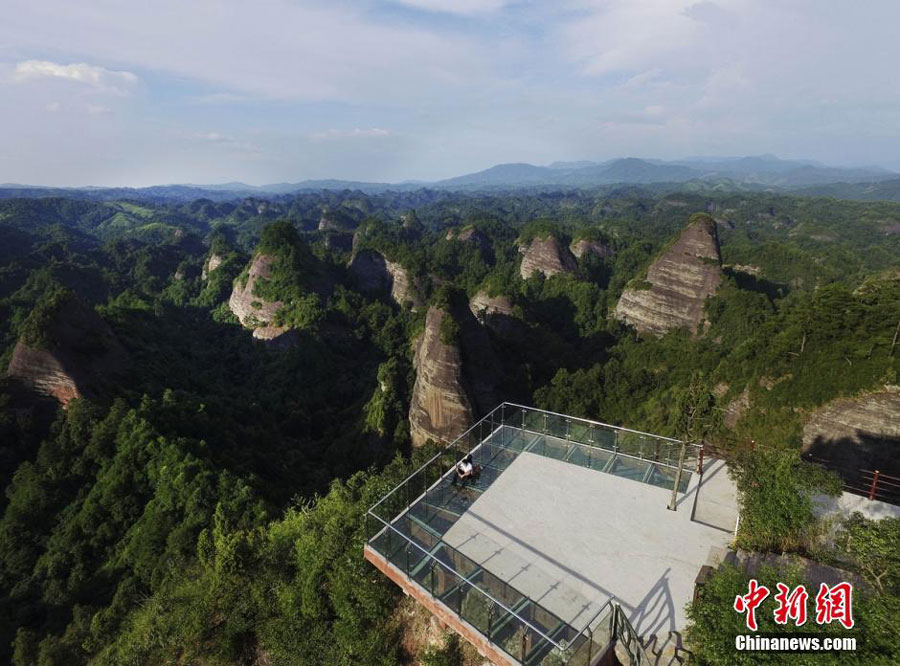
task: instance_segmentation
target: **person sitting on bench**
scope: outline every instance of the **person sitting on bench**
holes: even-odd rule
[[[468,454],[457,464],[452,484],[457,486],[457,482],[464,482],[467,480],[475,478],[479,470],[473,463],[473,459],[471,454]]]

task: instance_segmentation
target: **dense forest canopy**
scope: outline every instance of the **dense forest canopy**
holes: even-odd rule
[[[807,414],[831,400],[897,384],[900,367],[900,205],[762,193],[626,187],[586,191],[463,194],[424,190],[368,194],[348,190],[230,201],[193,200],[177,203],[21,198],[0,201],[0,367],[8,367],[18,342],[52,351],[59,344],[55,313],[71,297],[94,310],[128,357],[118,375],[63,408],[32,395],[11,376],[0,380],[0,659],[17,664],[394,664],[408,662],[393,588],[362,561],[362,512],[429,452],[410,447],[409,402],[414,381],[413,342],[424,326],[425,311],[358,289],[347,268],[354,253],[371,250],[404,267],[430,304],[464,301],[482,291],[510,299],[514,333],[490,336],[500,367],[502,398],[714,445],[724,451],[744,451],[750,443],[796,461]],[[725,274],[697,335],[675,330],[659,338],[642,335],[610,316],[621,294],[699,211],[713,216]],[[285,303],[275,322],[296,336],[286,349],[255,340],[228,308],[229,295],[259,253],[275,257],[271,274],[253,292],[260,299]],[[870,625],[900,621],[896,554],[883,546],[894,526],[863,553],[854,541],[832,557],[878,581],[882,595],[868,601]],[[520,278],[521,249],[537,237],[554,237],[564,249],[581,239],[605,244],[606,256],[584,253],[571,273]],[[789,537],[813,519],[791,513],[786,536],[764,515],[743,534],[749,547],[810,549]],[[715,663],[716,613],[696,608],[694,637],[708,647],[705,663]],[[743,582],[737,572],[717,579],[707,600],[726,599]],[[870,656],[897,658],[897,638],[878,634]],[[747,408],[726,424],[727,408],[746,395]],[[448,317],[447,341],[458,334]],[[856,522],[857,534],[876,529]]]

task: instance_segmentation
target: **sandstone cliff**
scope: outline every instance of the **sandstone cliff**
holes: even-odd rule
[[[416,374],[409,411],[411,437],[414,446],[420,446],[430,439],[451,441],[467,429],[477,417],[493,408],[497,400],[496,390],[499,374],[494,356],[485,332],[465,307],[453,308],[453,315],[447,309],[431,306],[427,313],[424,331],[417,342],[414,365]],[[442,324],[451,316],[458,326],[453,339],[441,339]]]
[[[243,326],[252,329],[269,324],[283,305],[281,301],[266,301],[253,293],[255,286],[260,279],[267,279],[271,277],[273,264],[276,260],[275,256],[259,253],[252,260],[244,282],[244,276],[239,276],[234,282],[232,293],[229,300],[229,308],[238,318]]]
[[[42,318],[41,342],[21,338],[16,344],[6,374],[19,380],[23,385],[39,394],[53,398],[65,406],[74,398],[96,394],[129,367],[130,359],[109,327],[92,308],[72,294],[61,299]]]
[[[439,441],[451,441],[467,429],[473,420],[474,412],[464,385],[461,350],[457,342],[444,343],[441,339],[440,331],[442,321],[450,315],[442,309],[432,307],[427,311],[425,329],[417,343],[414,363],[416,374],[409,410],[410,430],[413,446],[421,446],[430,438]]]
[[[209,255],[209,256],[204,264],[201,275],[201,279],[206,280],[212,272],[216,270],[224,261],[224,257],[221,255],[214,252]]]
[[[481,290],[472,297],[469,303],[469,307],[473,315],[478,321],[497,333],[503,335],[512,332],[516,325],[513,313],[513,305],[510,299],[505,295],[491,296],[485,291]]]
[[[882,389],[856,398],[844,398],[835,400],[819,408],[810,415],[803,432],[803,453],[828,462],[829,466],[837,468],[848,482],[855,479],[860,469],[872,471],[876,470],[892,476],[900,476],[900,387],[887,386]]]
[[[704,305],[707,298],[715,294],[722,279],[721,259],[715,222],[707,214],[695,215],[675,243],[658,257],[649,267],[645,280],[639,285],[632,285],[625,289],[614,311],[615,317],[646,333],[662,335],[670,330],[683,327],[695,333],[704,317]]]
[[[418,290],[406,270],[398,263],[392,262],[384,257],[381,253],[373,250],[364,250],[355,254],[351,260],[348,268],[359,289],[370,294],[390,294],[394,301],[401,305],[409,303],[413,310],[420,308],[423,302]]]
[[[355,219],[345,212],[341,211],[337,211],[323,210],[318,223],[318,231],[352,231],[356,229],[358,225]]]
[[[490,239],[484,233],[472,226],[467,226],[459,230],[453,229],[448,231],[445,237],[448,240],[454,240],[465,243],[469,243],[474,245],[483,251],[488,251],[491,247]]]
[[[569,249],[565,247],[553,236],[535,237],[527,246],[521,246],[519,251],[523,254],[520,267],[520,275],[524,280],[536,274],[541,272],[546,278],[561,273],[574,272],[577,267],[575,259]]]
[[[573,242],[570,246],[570,250],[575,257],[580,259],[584,254],[590,254],[600,258],[611,256],[615,253],[608,244],[595,240],[581,239]]]

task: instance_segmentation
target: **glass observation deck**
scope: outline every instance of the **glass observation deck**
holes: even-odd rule
[[[522,549],[509,548],[502,525],[489,535],[463,526],[473,520],[485,520],[486,513],[471,510],[477,501],[498,482],[516,461],[520,470],[532,464],[567,464],[668,491],[655,491],[663,504],[670,495],[684,495],[701,458],[700,447],[677,440],[504,402],[382,498],[366,513],[368,546],[407,582],[415,585],[445,612],[462,620],[511,663],[590,666],[599,662],[616,637],[635,663],[646,663],[635,633],[612,594],[594,594],[583,585],[551,572],[541,571]],[[453,485],[455,463],[470,452],[480,472],[475,480]],[[506,484],[518,482],[517,491],[539,495],[550,490],[513,479],[509,474]],[[573,516],[569,531],[575,531],[577,518]],[[537,456],[557,463],[541,463]],[[548,495],[545,502],[554,503],[554,496]]]

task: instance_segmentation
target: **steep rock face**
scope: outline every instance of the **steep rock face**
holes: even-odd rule
[[[503,295],[491,296],[485,291],[481,290],[472,297],[469,303],[469,308],[476,320],[482,323],[490,329],[501,335],[510,333],[515,326],[512,303],[508,297]]]
[[[261,325],[266,325],[274,319],[275,315],[284,304],[280,301],[268,302],[252,293],[258,280],[271,278],[272,272],[272,266],[276,259],[273,255],[257,254],[251,262],[246,282],[242,285],[241,276],[235,280],[232,293],[229,300],[229,308],[238,318],[243,326],[250,328],[255,328]]]
[[[745,388],[740,394],[728,403],[724,409],[723,418],[723,422],[726,427],[733,429],[750,407],[750,398],[749,389]]]
[[[467,429],[473,420],[474,412],[464,385],[461,350],[458,344],[447,344],[440,340],[441,321],[449,315],[443,310],[431,306],[426,316],[425,329],[417,343],[415,358],[416,377],[411,398],[409,417],[412,442],[414,446],[422,446],[429,438],[450,441]]]
[[[577,267],[576,262],[570,251],[552,236],[534,238],[526,247],[520,247],[520,251],[523,255],[520,267],[520,274],[523,279],[527,279],[537,273],[542,273],[546,278],[561,273],[574,272]]]
[[[803,435],[803,453],[826,461],[841,473],[848,482],[855,480],[860,469],[872,471],[877,470],[890,476],[900,476],[900,387],[888,386],[880,390],[855,398],[846,398],[835,400],[821,407],[812,413],[804,428]]]
[[[31,345],[20,339],[14,349],[7,373],[35,392],[53,398],[65,407],[74,398],[93,395],[130,366],[130,359],[107,324],[87,305],[73,296],[57,310],[49,323],[48,338],[53,341],[45,348]]]
[[[333,232],[325,233],[324,242],[325,247],[329,249],[335,249],[341,251],[350,251],[352,248],[353,237],[350,233]]]
[[[482,314],[487,316],[496,314],[507,315],[512,315],[512,304],[509,298],[503,295],[495,296],[491,296],[485,291],[481,289],[470,301],[470,309],[473,315],[477,317]]]
[[[65,407],[73,399],[81,396],[83,392],[79,387],[71,370],[67,370],[56,356],[49,351],[30,347],[22,341],[18,341],[15,347],[8,368],[7,375],[17,378],[37,393],[53,398]]]
[[[381,253],[370,250],[363,250],[354,255],[348,267],[358,286],[362,291],[375,294],[384,293],[389,293],[394,301],[401,305],[410,302],[414,311],[422,305],[422,300],[407,271],[399,264],[386,259]]]
[[[432,306],[426,316],[425,330],[417,342],[415,360],[416,377],[409,412],[411,434],[414,447],[421,445],[431,438],[437,440],[452,440],[470,426],[475,418],[496,406],[499,373],[497,363],[486,333],[464,305],[454,309],[453,316],[459,327],[457,338],[446,343],[440,339],[441,324],[450,314],[445,310]]]
[[[246,213],[258,215],[265,215],[270,211],[271,205],[269,201],[255,198],[253,197],[244,198],[240,203],[240,210]]]
[[[472,226],[467,226],[460,230],[451,230],[446,233],[446,240],[456,240],[460,242],[469,243],[473,244],[480,249],[484,251],[489,250],[491,245],[490,240],[484,233]]]
[[[704,305],[707,298],[715,294],[722,279],[721,259],[715,222],[706,215],[695,216],[674,244],[653,262],[648,270],[644,288],[629,287],[625,289],[614,311],[614,317],[634,326],[641,332],[662,335],[670,330],[683,327],[695,333],[704,316]]]
[[[202,280],[206,280],[210,274],[220,266],[224,261],[224,257],[216,253],[211,253],[204,264],[201,275]]]
[[[575,257],[580,259],[584,254],[591,254],[599,258],[611,256],[615,253],[610,246],[599,241],[585,239],[581,239],[573,242],[570,246],[570,250]]]
[[[337,211],[323,210],[317,227],[319,231],[354,231],[358,225],[356,221],[349,215],[341,211]]]

